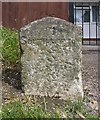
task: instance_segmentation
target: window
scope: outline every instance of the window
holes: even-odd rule
[[[82,21],[82,11],[81,10],[77,10],[76,8],[76,14],[74,14],[74,21],[77,22],[81,23]]]
[[[92,22],[94,22],[98,21],[99,8],[98,6],[92,6]]]
[[[90,10],[83,10],[83,22],[90,22]]]
[[[82,23],[82,21],[85,22],[90,22],[90,11],[89,6],[87,7],[88,6],[84,7],[78,7],[74,8],[77,10],[74,10],[74,21],[77,22]]]

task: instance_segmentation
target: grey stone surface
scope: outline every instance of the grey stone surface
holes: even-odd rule
[[[52,17],[47,17],[33,22],[20,29],[20,36],[21,46],[24,52],[21,58],[22,66],[22,79],[24,86],[25,94],[30,94],[44,96],[48,96],[52,97],[54,96],[58,96],[65,100],[67,100],[69,96],[71,99],[76,98],[77,100],[80,96],[82,99],[83,95],[82,79],[81,72],[81,60],[82,56],[81,49],[81,28],[78,27],[74,25],[73,24],[61,19]]]

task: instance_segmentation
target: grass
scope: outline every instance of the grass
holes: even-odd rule
[[[82,101],[73,102],[71,101],[67,101],[66,103],[66,107],[65,105],[64,111],[59,108],[56,108],[54,112],[49,112],[45,109],[43,109],[43,108],[39,103],[34,100],[33,100],[28,97],[22,100],[18,99],[16,99],[4,104],[2,107],[2,118],[11,118],[9,119],[13,118],[15,120],[22,118],[26,118],[26,119],[30,118],[34,118],[36,120],[43,120],[41,119],[46,118],[46,120],[50,118],[66,118],[66,120],[76,120],[78,117],[78,119],[89,120],[98,120],[98,117],[90,114],[87,114]],[[44,104],[45,106],[46,104],[46,100]]]
[[[47,116],[43,110],[38,106],[32,105],[31,106],[26,104],[24,104],[21,102],[17,102],[19,101],[15,102],[12,102],[8,104],[4,105],[2,112],[2,117],[5,118],[18,118],[16,119],[21,118],[35,118],[36,119],[41,118],[45,118]]]
[[[34,104],[31,100],[31,102],[28,101],[27,103],[28,98],[26,101],[26,99],[22,100],[17,99],[19,100],[15,101],[17,100],[11,101],[10,102],[3,105],[2,112],[2,118],[14,118],[14,120],[20,118],[36,118],[34,119],[38,120],[38,117],[40,119],[44,118],[48,118],[50,116],[48,115],[47,115],[45,111],[44,112],[40,105],[36,103]]]
[[[0,43],[3,45],[0,47],[0,52],[2,56],[2,60],[4,63],[11,64],[15,64],[20,62],[20,48],[19,44],[18,31],[8,29],[3,27],[4,28],[0,28],[1,37],[3,38],[0,39]]]

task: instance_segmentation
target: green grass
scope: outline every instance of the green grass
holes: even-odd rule
[[[36,118],[34,119],[41,118],[45,118],[47,116],[43,110],[38,106],[32,105],[31,106],[26,104],[24,104],[21,102],[11,102],[11,103],[4,105],[4,106],[2,110],[2,117],[5,118]]]
[[[34,118],[38,120],[39,117],[40,119],[43,118],[48,118],[49,116],[49,114],[48,116],[44,110],[43,112],[43,110],[39,104],[27,103],[25,102],[24,104],[23,101],[13,101],[8,103],[7,103],[3,105],[2,112],[2,118],[14,118],[14,120],[20,118]]]
[[[0,52],[2,55],[2,59],[5,63],[10,64],[15,64],[20,62],[20,48],[19,44],[18,31],[12,30],[5,28],[0,28],[0,32],[1,36],[0,43],[3,45],[1,46],[0,47]]]
[[[71,101],[66,102],[66,106],[65,106],[64,110],[59,109],[61,108],[56,108],[54,112],[53,111],[53,115],[52,112],[47,112],[45,108],[44,110],[43,107],[38,103],[34,101],[31,101],[27,96],[27,100],[13,100],[8,103],[5,103],[2,107],[2,118],[14,118],[14,120],[17,120],[19,118],[34,118],[35,120],[39,120],[45,118],[66,118],[66,120],[76,120],[78,117],[78,119],[89,120],[98,120],[98,117],[94,115],[88,114],[87,114],[82,101],[75,102],[71,102]],[[45,102],[44,104],[46,104]]]

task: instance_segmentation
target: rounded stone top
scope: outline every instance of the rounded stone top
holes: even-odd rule
[[[48,24],[52,25],[51,24],[55,25],[53,24],[57,25],[56,24],[60,25],[61,23],[61,26],[64,26],[65,24],[65,28],[67,26],[71,26],[73,28],[79,30],[77,31],[81,31],[81,27],[77,26],[72,23],[60,18],[54,17],[46,17],[39,19],[32,22],[28,24],[21,28],[21,30],[23,30],[27,29],[33,25],[38,25],[42,24],[40,25],[46,24],[50,25]]]
[[[73,37],[77,36],[81,36],[81,28],[65,20],[59,18],[53,17],[47,17],[34,21],[27,25],[21,28],[20,33],[20,38],[22,39],[20,39],[22,43],[25,41],[27,41],[35,39],[52,39],[56,38],[57,40],[62,39],[64,39],[69,38],[70,40],[70,36],[72,37],[73,35]]]

